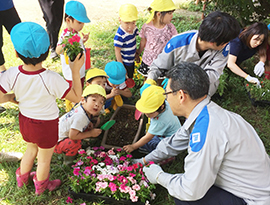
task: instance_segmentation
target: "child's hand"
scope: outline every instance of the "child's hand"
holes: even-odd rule
[[[113,97],[117,95],[120,95],[120,90],[116,88],[113,88],[111,91],[111,93]]]
[[[130,153],[135,150],[133,147],[133,145],[127,145],[123,146],[123,148],[125,151]]]
[[[81,39],[83,39],[83,43],[85,43],[89,38],[89,36],[90,32],[89,32],[86,34],[82,33],[83,38]]]
[[[97,128],[95,128],[90,131],[91,133],[91,137],[97,137],[101,134],[102,130]]]
[[[136,51],[135,57],[135,61],[138,63],[140,63],[140,56]]]
[[[7,94],[9,97],[9,102],[16,103],[14,104],[19,104],[18,100],[17,102],[16,99],[15,94],[13,93],[9,94]]]
[[[72,71],[77,71],[79,72],[85,61],[85,57],[84,54],[81,53],[80,52],[72,63],[69,58],[69,64]]]

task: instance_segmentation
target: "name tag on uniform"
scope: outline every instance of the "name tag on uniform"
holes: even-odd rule
[[[196,133],[192,134],[192,143],[196,143],[200,142],[201,138],[200,140],[200,133]]]

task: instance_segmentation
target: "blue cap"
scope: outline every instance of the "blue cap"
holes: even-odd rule
[[[15,25],[12,29],[10,34],[11,40],[13,44],[16,51],[23,56],[27,58],[37,58],[48,51],[50,44],[49,36],[44,28],[38,24],[33,22],[23,22]]]
[[[108,63],[107,63],[104,70],[106,70],[105,71],[109,77],[108,80],[109,82],[115,85],[118,85],[124,82],[125,80],[126,74],[126,70],[123,64],[119,62],[113,61]]]
[[[268,24],[268,30],[270,30],[270,24]]]
[[[84,6],[81,2],[75,1],[68,1],[66,4],[65,9],[65,13],[70,16],[74,18],[76,20],[83,23],[89,23],[90,21],[91,20],[87,17],[87,13],[86,10]]]

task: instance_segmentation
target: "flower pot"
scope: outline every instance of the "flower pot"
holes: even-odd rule
[[[117,200],[112,197],[104,196],[100,194],[94,193],[87,193],[81,192],[77,193],[73,191],[69,188],[69,194],[71,194],[74,199],[80,199],[78,198],[85,200],[89,202],[95,202],[104,201],[105,204],[125,205],[144,205],[144,203],[140,202],[133,202],[129,200],[123,200],[125,199]]]
[[[138,121],[135,118],[135,111],[136,109],[134,105],[131,105],[123,104],[123,106],[117,108],[112,116],[110,120],[115,120],[116,122],[109,130],[105,131],[101,144],[101,146],[105,147],[106,149],[117,148],[122,148],[124,145],[131,144],[135,143],[141,136],[144,131],[145,126],[144,119],[144,114],[141,115]]]
[[[263,107],[269,105],[270,105],[270,101],[264,100],[257,100],[254,98],[252,98],[249,91],[247,91],[248,95],[252,105],[256,107],[259,106]]]

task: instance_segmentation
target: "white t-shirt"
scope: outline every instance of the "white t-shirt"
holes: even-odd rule
[[[91,122],[90,119],[81,105],[74,109],[73,109],[64,115],[59,119],[59,138],[58,142],[61,141],[66,138],[69,137],[69,133],[70,129],[75,129],[81,132],[85,131],[87,128],[90,122]]]
[[[66,80],[72,81],[72,73],[69,64],[66,64],[65,58],[64,54],[60,54],[61,63],[62,67],[62,71],[63,75]],[[60,45],[62,42],[65,36],[68,36],[70,33],[68,30],[65,34],[65,31],[63,31],[57,44],[58,45]],[[80,78],[86,77],[85,76],[85,61],[84,63],[80,70]],[[85,56],[85,50],[82,38],[80,40],[80,44],[84,54]],[[76,35],[80,36],[79,33]]]
[[[21,114],[29,118],[41,120],[51,120],[55,119],[59,117],[59,111],[58,107],[56,103],[56,98],[64,98],[70,90],[69,84],[58,73],[48,70],[44,69],[44,68],[38,71],[31,72],[23,70],[23,66],[16,67],[12,67],[10,68],[0,76],[0,89],[3,93],[7,93],[13,91],[19,104],[19,107]]]

